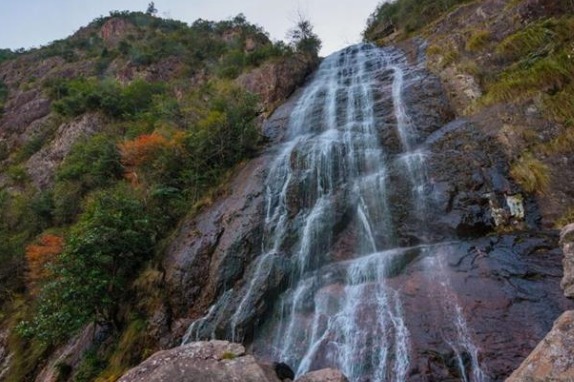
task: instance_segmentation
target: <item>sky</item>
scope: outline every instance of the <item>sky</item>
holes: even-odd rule
[[[154,3],[160,17],[169,18],[189,23],[199,18],[215,21],[228,19],[240,13],[244,14],[249,22],[262,26],[270,35],[273,40],[285,40],[287,31],[298,21],[298,14],[302,14],[311,21],[315,32],[323,42],[320,54],[325,56],[346,46],[360,41],[360,34],[365,27],[367,18],[375,9],[380,0],[211,0],[156,0]],[[8,48],[12,49],[38,47],[65,38],[101,15],[107,16],[111,10],[145,11],[150,0],[7,0],[3,2],[0,18],[0,48]]]

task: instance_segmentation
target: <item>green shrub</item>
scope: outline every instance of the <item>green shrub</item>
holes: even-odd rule
[[[4,82],[0,80],[0,116],[2,115],[5,103],[8,97],[9,91],[8,87],[4,84]],[[1,63],[1,59],[0,61]]]
[[[53,109],[58,113],[65,116],[76,116],[91,111],[101,111],[114,118],[132,119],[147,111],[152,105],[154,96],[164,92],[165,86],[158,83],[152,83],[141,80],[137,80],[124,87],[117,82],[112,80],[82,79],[66,81],[60,81],[48,85],[50,88],[49,93],[55,100],[52,105]]]
[[[44,285],[39,295],[37,311],[31,322],[24,322],[19,327],[20,334],[32,336],[48,343],[56,343],[71,336],[89,322],[110,323],[117,325],[119,308],[127,293],[129,284],[139,268],[152,254],[156,235],[154,220],[147,214],[145,206],[126,184],[119,184],[113,188],[93,194],[86,205],[86,209],[67,237],[64,251],[59,257],[52,269],[53,278]]]
[[[379,4],[374,12],[369,17],[366,28],[363,32],[363,39],[370,41],[374,41],[384,36],[380,35],[381,31],[385,31],[391,28],[400,29],[408,33],[421,29],[436,20],[456,6],[472,0],[397,0],[390,2],[384,1]]]

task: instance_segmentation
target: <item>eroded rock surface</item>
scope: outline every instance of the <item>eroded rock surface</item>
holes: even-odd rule
[[[272,159],[272,152],[267,152],[242,167],[229,186],[229,194],[222,197],[198,215],[184,222],[168,250],[164,262],[167,286],[170,298],[169,305],[176,321],[172,335],[172,344],[179,343],[190,321],[202,317],[217,298],[224,297],[221,304],[210,312],[210,317],[223,317],[215,320],[206,320],[198,333],[192,338],[210,338],[213,333],[224,338],[229,332],[229,321],[242,297],[239,293],[242,285],[249,282],[248,275],[254,271],[253,259],[259,256],[263,221],[265,178],[267,169]],[[247,334],[252,330],[255,318],[267,309],[266,300],[272,297],[272,292],[282,284],[284,280],[282,260],[280,256],[274,256],[275,261],[268,263],[269,270],[274,275],[267,280],[269,284],[256,286],[259,291],[257,309],[253,309],[248,317],[240,317],[242,324],[246,329],[241,332]],[[262,130],[271,142],[278,142],[283,136],[288,119],[289,112],[295,104],[297,97],[293,97],[290,101],[281,106],[264,125]]]
[[[564,274],[562,279],[561,286],[563,288],[565,296],[570,298],[574,298],[574,223],[572,223],[562,229],[560,241],[564,255],[563,262]]]
[[[573,355],[574,343],[574,310],[570,310],[562,314],[556,321],[552,329],[520,366],[505,382],[521,382],[570,381],[574,380],[574,359]]]
[[[348,380],[343,373],[338,370],[334,369],[322,369],[316,371],[310,372],[296,379],[295,382],[348,382]]]
[[[39,189],[43,189],[51,184],[56,170],[75,144],[81,139],[90,137],[103,129],[105,123],[102,116],[98,114],[84,114],[84,115],[68,123],[62,124],[58,129],[53,140],[32,156],[26,163],[27,170],[33,182]]]
[[[247,90],[259,95],[262,103],[267,112],[272,111],[278,104],[292,94],[298,86],[300,86],[316,65],[316,62],[300,57],[295,57],[290,59],[276,62],[270,62],[265,64],[260,67],[239,76],[236,81],[241,86]]]
[[[226,341],[213,340],[202,342],[194,342],[168,350],[158,352],[136,367],[130,370],[120,378],[118,382],[238,382],[273,382],[290,381],[281,370],[289,367],[283,364],[278,370],[277,365],[260,363],[251,355],[247,354],[244,347],[239,344]],[[332,369],[325,369],[306,374],[295,380],[295,382],[347,382],[346,378],[340,371]]]
[[[183,346],[168,350],[157,352],[137,367],[132,369],[119,379],[119,382],[217,382],[223,381],[236,382],[277,382],[281,380],[275,376],[275,372],[271,366],[258,364],[254,357],[246,354],[243,346],[225,341],[211,341],[207,342],[196,342]]]

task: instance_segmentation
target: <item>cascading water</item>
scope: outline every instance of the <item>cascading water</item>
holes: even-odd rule
[[[266,182],[266,211],[262,253],[256,261],[230,322],[230,339],[241,341],[244,336],[238,329],[244,313],[255,304],[257,281],[267,277],[273,257],[282,256],[290,260],[288,288],[275,300],[273,314],[265,319],[253,338],[253,350],[289,364],[299,375],[315,368],[329,366],[341,369],[351,381],[407,381],[412,358],[410,331],[404,312],[400,286],[389,281],[415,258],[431,259],[428,272],[439,271],[441,254],[449,244],[425,243],[421,238],[413,245],[402,248],[396,222],[405,216],[396,216],[396,203],[401,203],[403,214],[420,223],[421,237],[424,229],[427,182],[424,169],[425,154],[419,144],[422,140],[403,100],[403,90],[406,83],[418,80],[400,51],[363,44],[350,47],[325,59],[290,116],[286,140],[270,167]],[[453,328],[444,339],[456,353],[462,381],[479,381],[484,379],[478,360],[477,352],[457,301],[449,296],[449,282],[431,274],[429,280],[441,283],[439,302],[429,296],[429,303],[444,304],[442,311]],[[336,233],[347,229],[352,249],[336,250]],[[408,190],[399,201],[388,196],[396,181]],[[381,137],[382,128],[392,130],[398,144],[391,148]],[[198,329],[215,310],[191,326],[183,342],[193,338]],[[224,298],[218,304],[228,304],[231,298]]]

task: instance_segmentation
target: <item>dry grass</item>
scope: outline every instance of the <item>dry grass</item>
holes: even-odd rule
[[[513,163],[510,170],[510,173],[513,179],[520,185],[522,189],[529,193],[545,194],[548,189],[550,182],[550,174],[548,166],[536,158],[531,153],[526,153]]]
[[[476,52],[482,49],[490,42],[491,38],[491,33],[487,30],[482,29],[473,32],[466,42],[465,49],[471,52]]]
[[[555,226],[558,229],[560,229],[567,225],[571,223],[574,223],[574,206],[571,206],[571,207],[567,209],[565,213],[556,221]]]

